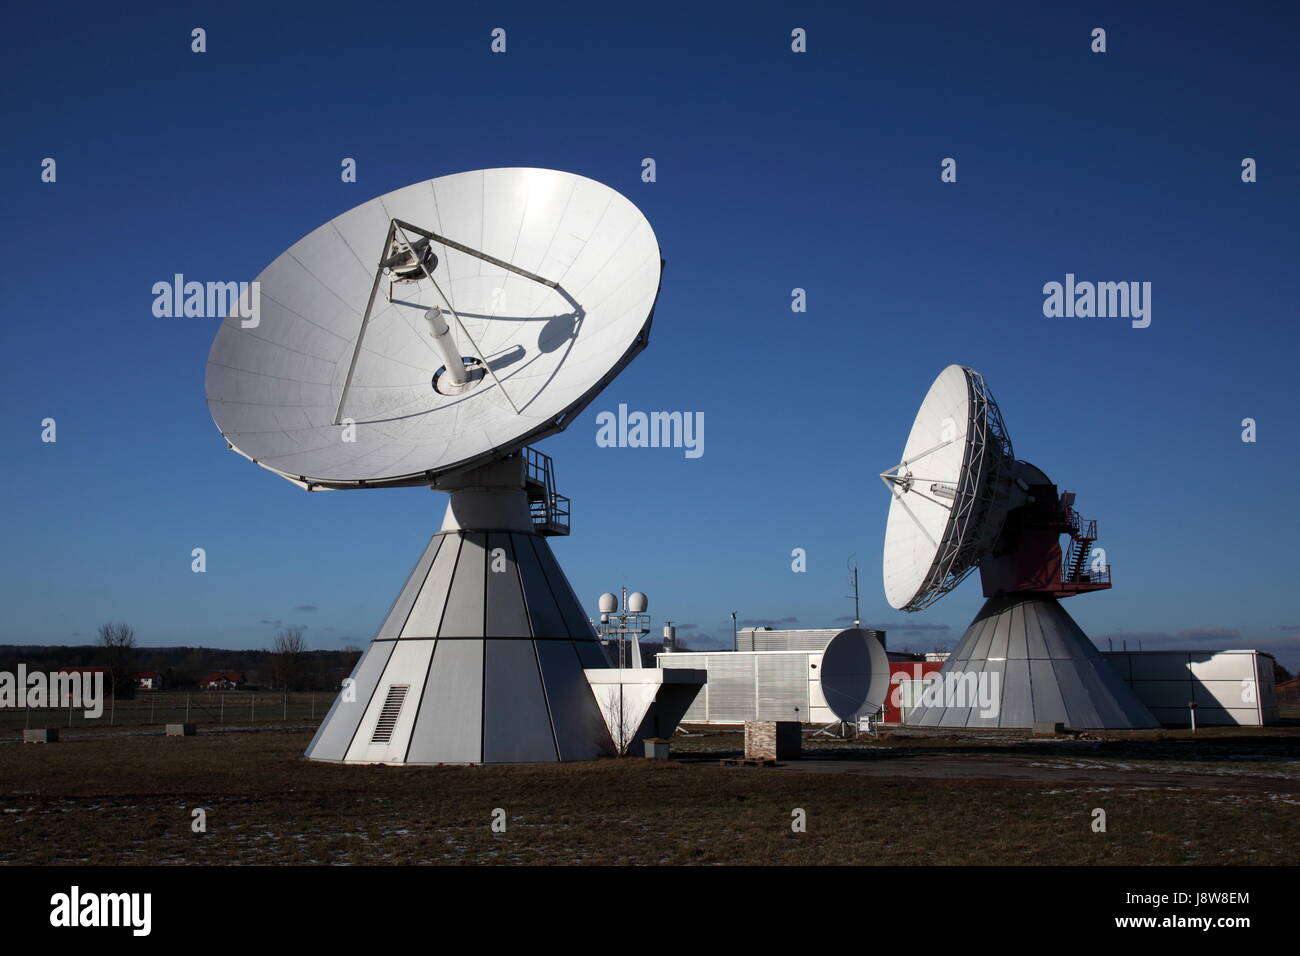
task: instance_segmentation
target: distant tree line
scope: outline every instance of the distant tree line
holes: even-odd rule
[[[226,649],[184,646],[166,647],[138,646],[129,625],[114,625],[106,637],[103,627],[96,645],[0,645],[0,670],[14,672],[20,662],[30,670],[55,671],[65,667],[105,667],[107,688],[120,700],[135,694],[133,674],[144,672],[162,673],[166,689],[196,689],[202,679],[215,672],[235,672],[243,674],[249,690],[336,691],[353,669],[362,651],[355,646],[337,650],[310,650],[299,629],[287,629],[277,634],[271,649]]]

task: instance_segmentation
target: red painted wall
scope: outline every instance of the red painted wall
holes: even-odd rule
[[[883,722],[897,724],[903,722],[898,705],[898,679],[917,679],[940,670],[943,666],[941,662],[924,662],[890,661],[890,685],[883,711]]]

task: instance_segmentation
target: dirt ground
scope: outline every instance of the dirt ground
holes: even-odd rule
[[[311,732],[303,727],[205,734],[193,738],[139,733],[100,735],[48,745],[0,744],[0,863],[75,864],[696,864],[855,865],[888,864],[1290,864],[1300,832],[1300,733],[1224,731],[1189,737],[1174,732],[1117,738],[1037,741],[1006,736],[893,734],[848,741],[809,738],[805,758],[774,768],[723,768],[718,758],[739,753],[743,739],[736,733],[675,737],[673,761],[625,759],[558,765],[467,767],[340,766],[301,759]]]

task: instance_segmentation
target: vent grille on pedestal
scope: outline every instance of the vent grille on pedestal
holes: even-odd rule
[[[371,743],[389,743],[402,706],[409,689],[409,685],[393,685],[389,688],[371,739]]]

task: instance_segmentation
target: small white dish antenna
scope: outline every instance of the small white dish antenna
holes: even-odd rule
[[[869,631],[856,627],[843,630],[832,639],[823,653],[820,669],[820,686],[827,705],[839,720],[855,724],[861,717],[870,716],[881,710],[889,688],[889,666],[888,657],[879,639]]]

